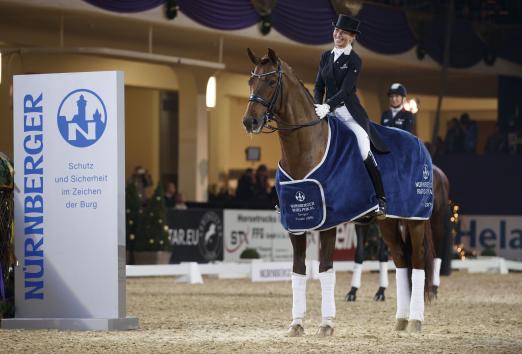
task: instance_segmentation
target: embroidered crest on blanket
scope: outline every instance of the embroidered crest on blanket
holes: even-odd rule
[[[300,232],[308,230],[325,230],[345,222],[354,220],[372,210],[377,208],[377,200],[372,182],[361,158],[355,136],[338,118],[328,117],[329,133],[327,149],[321,162],[301,180],[295,180],[279,166],[276,175],[276,188],[280,202],[281,222],[285,229],[292,232]],[[387,202],[387,217],[417,219],[429,219],[433,205],[432,182],[432,169],[431,158],[423,143],[411,134],[398,129],[373,125],[392,152],[386,154],[374,154],[381,171]]]

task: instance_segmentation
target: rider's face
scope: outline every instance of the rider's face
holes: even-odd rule
[[[389,94],[389,102],[390,106],[395,107],[399,107],[403,102],[403,97],[400,95],[395,94],[391,94],[390,96]]]
[[[343,48],[350,44],[354,41],[355,37],[355,33],[348,32],[338,28],[334,28],[333,34],[334,44],[336,48]]]

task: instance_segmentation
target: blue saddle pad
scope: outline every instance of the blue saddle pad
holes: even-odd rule
[[[279,165],[276,175],[276,188],[279,198],[281,214],[281,223],[286,230],[295,232],[307,230],[325,230],[345,222],[352,221],[373,210],[378,206],[374,188],[359,151],[355,136],[352,131],[336,118],[328,117],[329,133],[326,151],[321,162],[301,180],[295,180]],[[373,125],[391,151],[387,154],[375,154],[381,173],[385,190],[388,217],[412,219],[428,219],[431,215],[433,198],[432,191],[432,169],[431,158],[423,143],[411,134],[398,129]],[[305,199],[313,203],[313,209],[303,211],[301,204],[298,199],[304,197],[297,192],[303,193]]]
[[[296,232],[311,230],[319,227],[325,222],[326,213],[323,188],[318,181],[311,179],[305,179],[303,180],[281,182],[280,189],[280,199],[287,201],[281,209],[281,219],[284,223],[285,229]]]

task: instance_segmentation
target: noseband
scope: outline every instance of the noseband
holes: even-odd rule
[[[272,133],[276,131],[293,131],[305,127],[312,126],[318,124],[323,120],[319,119],[315,119],[310,122],[301,124],[290,124],[283,121],[274,113],[274,107],[279,97],[283,97],[282,91],[283,93],[282,77],[283,73],[280,60],[278,63],[277,69],[266,73],[258,74],[254,73],[255,67],[251,74],[251,78],[260,78],[271,75],[277,74],[277,81],[275,90],[269,102],[256,94],[252,94],[249,98],[249,102],[258,103],[267,108],[263,117],[263,124],[262,129],[266,127],[270,131],[262,133]],[[279,126],[275,127],[269,124],[271,121],[275,121]]]

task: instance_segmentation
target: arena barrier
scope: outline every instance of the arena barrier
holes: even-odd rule
[[[254,281],[268,281],[289,280],[291,276],[293,252],[287,233],[282,227],[274,210],[215,209],[196,208],[187,210],[169,210],[167,218],[173,249],[171,263],[190,262],[197,262],[200,274],[208,276],[215,276],[221,279],[234,278],[250,278]],[[512,261],[503,258],[522,259],[521,252],[516,250],[517,236],[522,226],[522,217],[484,216],[471,216],[461,215],[456,241],[463,244],[466,250],[478,253],[496,243],[493,249],[501,257],[480,257],[476,259],[452,260],[452,269],[471,272],[493,272],[503,274],[509,271],[522,271],[522,262]],[[337,226],[337,237],[334,255],[334,268],[338,271],[352,271],[357,237],[353,223]],[[141,268],[137,266],[128,266],[128,276],[159,276],[168,275],[188,277],[189,282],[198,275],[191,274],[186,266],[173,264]],[[318,232],[307,232],[307,255],[309,276],[314,279],[318,270],[318,261],[319,237]],[[379,271],[379,261],[364,261],[363,271]],[[260,259],[254,260],[241,259],[245,252],[255,250]],[[214,230],[212,237],[199,238],[200,234],[210,235],[210,230]],[[388,267],[391,271],[396,268],[390,259]],[[205,240],[215,240],[208,246]]]
[[[249,278],[253,281],[289,281],[292,270],[292,262],[265,262],[261,260],[253,260],[245,263],[232,263],[220,262],[204,264],[191,263],[164,265],[145,265],[127,266],[127,277],[175,276],[179,276],[177,281],[194,284],[203,282],[201,275],[212,276],[221,279],[230,279]],[[522,262],[512,261],[497,257],[479,257],[478,259],[452,260],[452,269],[472,273],[493,273],[506,274],[510,271],[522,272]],[[354,261],[334,261],[334,268],[337,272],[352,271],[354,266]],[[307,265],[308,278],[317,279],[319,264],[318,260],[308,260]],[[363,266],[363,271],[379,271],[379,261],[364,261]],[[396,269],[392,261],[388,261],[388,270]]]
[[[177,282],[185,282],[191,284],[202,284],[203,282],[199,264],[195,262],[184,262],[184,263],[173,265],[127,265],[126,272],[127,277],[139,277],[162,276],[177,276]]]

